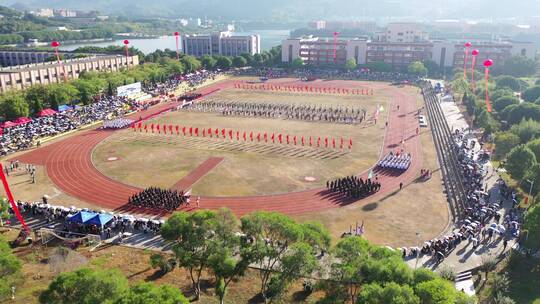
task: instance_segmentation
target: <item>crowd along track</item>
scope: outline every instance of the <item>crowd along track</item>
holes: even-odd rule
[[[67,194],[100,207],[142,213],[155,213],[150,210],[130,209],[126,205],[128,197],[142,190],[107,177],[97,170],[92,163],[92,154],[94,147],[116,131],[94,129],[85,131],[14,158],[22,162],[45,166],[48,175],[54,184]],[[416,97],[402,90],[384,83],[347,81],[316,81],[309,84],[314,87],[359,88],[366,87],[373,88],[375,92],[384,90],[393,97],[381,116],[387,115],[388,121],[382,149],[382,155],[402,147],[412,155],[412,163],[408,170],[398,175],[388,172],[375,170],[382,185],[381,190],[375,194],[361,201],[376,199],[399,189],[399,183],[408,184],[416,178],[422,165],[422,156],[419,138],[415,133],[418,126]],[[201,197],[200,208],[216,209],[222,207],[228,207],[239,216],[257,210],[278,211],[289,215],[335,208],[353,203],[345,198],[328,193],[324,188],[272,195],[235,197]],[[220,89],[233,88],[238,81],[226,80],[198,90],[203,94]],[[130,118],[137,119],[146,117],[170,107],[171,103],[156,105],[149,110],[132,114]],[[284,85],[306,85],[298,80],[286,79],[277,79],[269,82]],[[193,202],[190,207],[182,207],[182,209],[195,209]],[[379,119],[378,125],[384,125],[384,119]],[[360,174],[363,178],[367,177],[367,171]],[[354,145],[370,144],[358,142]],[[373,113],[368,113],[369,118]]]

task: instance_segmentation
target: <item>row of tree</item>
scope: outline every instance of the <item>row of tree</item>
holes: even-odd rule
[[[187,270],[192,282],[192,288],[198,298],[201,292],[200,282],[204,273],[212,273],[216,294],[223,304],[229,285],[243,276],[250,265],[259,273],[260,283],[260,295],[266,302],[280,298],[286,293],[293,283],[301,279],[314,288],[323,291],[324,297],[317,303],[472,303],[472,299],[468,298],[464,293],[456,291],[452,284],[431,271],[426,269],[413,270],[403,262],[401,252],[373,245],[361,237],[352,236],[343,239],[331,248],[329,232],[318,222],[298,223],[283,214],[261,211],[242,216],[239,224],[234,214],[228,209],[224,208],[216,211],[203,210],[190,213],[184,212],[174,213],[162,227],[162,237],[173,245],[174,258],[171,262]],[[154,258],[163,262],[164,258]]]
[[[189,56],[183,56],[180,61],[163,57],[158,63],[148,63],[131,69],[114,72],[84,73],[80,75],[79,79],[71,80],[66,83],[59,83],[47,85],[36,85],[20,91],[9,91],[0,95],[0,115],[9,120],[21,117],[34,116],[45,108],[51,108],[57,110],[60,105],[69,104],[89,104],[95,96],[101,94],[114,95],[118,86],[124,85],[140,81],[144,84],[163,82],[171,76],[192,72],[201,68],[201,64],[196,58]]]

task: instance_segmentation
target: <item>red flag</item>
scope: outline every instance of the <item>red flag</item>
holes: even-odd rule
[[[267,134],[268,133],[264,132],[264,141],[267,142]]]
[[[134,124],[132,124],[131,127],[135,132],[136,130],[136,125]]]
[[[295,135],[293,139],[294,143],[294,145],[297,145],[297,136]]]
[[[212,130],[211,128],[208,128],[207,133],[211,138],[213,137]]]
[[[142,122],[139,122],[138,124],[138,128],[141,129],[142,127]]]
[[[335,150],[336,145],[335,138],[332,138],[332,145]]]
[[[239,131],[236,131],[236,139],[239,140]]]
[[[319,136],[317,142],[317,147],[320,147],[321,139]]]
[[[179,126],[177,125],[175,126],[176,132],[178,135],[179,133]]]
[[[186,128],[184,125],[182,128],[183,135],[185,136],[186,134]]]
[[[207,129],[203,128],[202,135],[204,138],[206,135],[206,130]]]
[[[191,127],[190,126],[189,131],[190,136],[192,136],[193,132],[193,128]]]
[[[145,124],[144,127],[146,134],[148,131],[147,128],[148,130],[148,125]]]
[[[229,130],[229,137],[232,141],[233,134],[233,130]]]
[[[286,138],[286,143],[289,144],[289,136],[287,133]]]
[[[167,133],[167,129],[166,125],[163,125],[163,130],[165,135]]]
[[[260,134],[261,133],[258,133],[257,137],[257,141],[260,142],[260,137],[261,139]]]
[[[251,130],[249,137],[250,137],[250,141],[253,141],[253,133]]]
[[[304,137],[303,135],[301,138],[301,145],[304,146],[305,142]]]
[[[219,133],[219,129],[217,128],[216,127],[215,132],[216,137],[218,137]]]
[[[222,137],[225,137],[226,132],[225,129],[222,129],[221,131]]]
[[[340,149],[344,149],[343,148],[344,141],[343,138],[340,138]]]
[[[273,132],[271,136],[272,143],[275,143],[275,135]]]
[[[160,126],[158,123],[156,126],[158,133],[160,133]]]
[[[196,136],[198,137],[199,135],[199,130],[197,126],[194,131]]]
[[[351,139],[350,137],[349,144],[349,148],[351,151],[353,144],[352,137]]]
[[[169,130],[171,134],[173,131],[173,125],[169,125]]]
[[[328,138],[325,138],[325,142],[324,140],[325,144],[325,148],[328,148]]]
[[[246,141],[247,135],[246,137],[246,133],[244,130],[243,135],[243,140]]]
[[[279,134],[278,137],[279,142],[281,145],[282,141],[282,134]]]

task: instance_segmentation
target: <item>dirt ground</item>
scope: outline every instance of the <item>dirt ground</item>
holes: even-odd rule
[[[93,152],[93,162],[98,169],[107,176],[125,183],[141,187],[155,186],[169,187],[185,176],[200,164],[210,157],[223,157],[224,161],[195,184],[192,190],[194,194],[217,196],[236,196],[270,194],[304,190],[324,185],[327,179],[359,173],[371,167],[378,159],[384,133],[383,125],[373,125],[368,122],[356,125],[308,122],[290,120],[223,116],[220,114],[183,111],[168,113],[147,123],[154,123],[203,128],[240,130],[241,134],[245,131],[249,134],[253,129],[255,138],[258,132],[270,134],[286,133],[298,136],[298,146],[294,147],[254,141],[246,143],[227,139],[185,137],[181,135],[142,133],[127,130],[118,132],[103,142]],[[253,91],[225,90],[209,98],[216,100],[224,100],[289,103],[294,104],[333,105],[364,108],[369,113],[373,113],[377,104],[387,105],[388,97],[359,96],[321,96],[305,94],[270,93]],[[319,152],[316,148],[308,147],[308,136],[314,136],[314,146],[317,137],[343,137],[347,146],[349,137],[353,139],[353,150]],[[306,139],[305,147],[300,146],[300,138],[304,134]],[[314,177],[316,181],[306,181],[305,177]],[[110,161],[111,156],[117,159]]]
[[[373,243],[395,247],[412,246],[433,238],[443,233],[447,227],[450,215],[442,182],[442,178],[432,137],[429,128],[423,128],[421,134],[423,168],[433,171],[431,179],[424,181],[418,180],[404,186],[403,190],[398,191],[376,200],[367,199],[345,207],[314,213],[309,213],[293,217],[300,221],[307,221],[312,220],[322,222],[331,233],[334,240],[340,238],[341,234],[364,222],[365,231],[364,236]],[[421,107],[424,103],[419,96],[417,105]],[[415,88],[405,88],[413,93]]]
[[[15,300],[8,303],[37,303],[39,294],[46,289],[51,280],[61,271],[73,271],[81,267],[119,269],[128,279],[131,284],[142,282],[152,282],[158,284],[168,284],[179,288],[187,297],[191,297],[191,283],[188,272],[181,268],[177,268],[161,277],[156,270],[151,268],[149,261],[152,251],[116,246],[103,246],[90,253],[89,248],[82,247],[62,257],[58,254],[58,246],[63,245],[58,243],[53,246],[43,246],[23,247],[15,249],[15,253],[23,262],[23,278],[17,287]],[[257,296],[260,286],[260,282],[257,271],[249,269],[245,276],[232,283],[228,289],[226,303],[236,304],[241,303],[260,303]],[[289,291],[279,303],[312,303],[321,296],[320,292],[313,294],[306,298],[302,290],[302,280],[293,284]],[[211,274],[205,273],[203,277],[203,295],[198,303],[209,304],[219,303],[214,291],[214,280]],[[9,239],[14,239],[19,231],[13,230],[6,234]]]

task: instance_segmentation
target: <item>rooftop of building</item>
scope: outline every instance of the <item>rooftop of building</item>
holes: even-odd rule
[[[48,62],[29,64],[24,65],[12,66],[0,68],[0,73],[16,73],[34,70],[37,70],[59,66],[58,62],[54,61],[55,62]],[[64,65],[72,63],[82,63],[93,62],[97,59],[103,60],[121,58],[126,57],[123,55],[98,55],[100,56],[93,55],[88,56],[90,57],[81,58],[67,59],[62,62]]]

